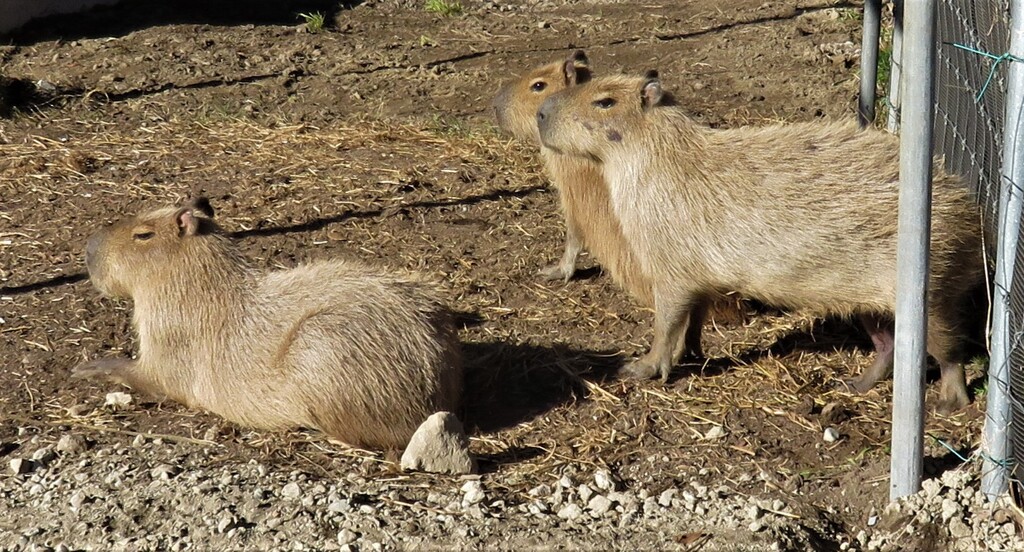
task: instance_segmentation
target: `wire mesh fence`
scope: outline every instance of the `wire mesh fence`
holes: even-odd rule
[[[1003,233],[998,216],[1000,207],[1000,183],[1003,166],[1004,128],[1006,92],[1006,63],[996,59],[1010,49],[1009,39],[1011,26],[1009,1],[939,0],[937,8],[936,35],[938,41],[936,63],[935,152],[944,156],[948,169],[966,178],[976,193],[981,206],[987,253],[992,260],[997,252],[997,241]],[[1008,325],[1005,354],[993,354],[992,362],[1007,359],[1011,383],[1004,378],[990,379],[990,384],[999,385],[1009,395],[1013,419],[1009,438],[1013,440],[1015,450],[1024,450],[1024,431],[1012,432],[1013,426],[1024,427],[1024,338],[1024,246],[1015,250],[1015,262],[1009,294],[994,294],[995,301],[1006,301]],[[1017,480],[1024,479],[1024,473],[1016,466],[1014,475]]]

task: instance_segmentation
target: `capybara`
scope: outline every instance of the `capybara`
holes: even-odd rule
[[[163,208],[123,220],[96,232],[87,242],[86,259],[90,280],[103,295],[133,300],[133,321],[139,344],[136,360],[107,358],[86,363],[74,369],[73,377],[103,377],[144,393],[209,411],[244,426],[271,429],[311,427],[349,445],[379,449],[402,449],[420,424],[434,412],[457,410],[462,390],[461,350],[448,311],[436,297],[431,285],[412,275],[402,275],[350,261],[330,260],[311,262],[289,270],[255,270],[213,220],[208,202],[196,201],[181,207]]]
[[[652,278],[655,310],[655,335],[650,352],[626,366],[626,372],[639,377],[668,376],[679,334],[685,333],[689,312],[720,291],[733,291],[773,306],[862,319],[879,352],[874,364],[852,383],[857,390],[865,390],[887,374],[892,365],[892,319],[895,307],[899,140],[882,130],[859,130],[854,122],[814,122],[714,130],[695,124],[662,87],[656,75],[600,77],[550,96],[536,114],[543,144],[561,153],[593,160],[601,166],[616,215],[643,271]],[[963,367],[965,331],[971,317],[972,296],[984,281],[979,212],[968,189],[960,179],[947,173],[935,163],[929,290],[928,350],[942,368],[939,410],[947,412],[969,403]]]
[[[592,73],[587,56],[582,50],[577,50],[567,58],[537,67],[519,79],[503,86],[493,102],[499,127],[517,138],[540,146],[542,160],[551,182],[557,190],[566,225],[566,239],[563,256],[557,264],[542,269],[540,273],[545,278],[567,281],[575,274],[578,256],[584,248],[597,260],[617,284],[644,306],[653,306],[652,285],[633,256],[630,244],[626,241],[610,201],[608,187],[603,180],[600,166],[590,158],[560,154],[540,144],[536,114],[542,103],[554,93],[590,80]],[[694,321],[678,346],[685,352],[702,357],[701,329],[705,312],[695,308],[692,314]]]

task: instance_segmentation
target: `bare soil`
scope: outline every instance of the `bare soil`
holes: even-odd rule
[[[611,1],[465,2],[461,15],[429,14],[418,1],[389,0],[348,5],[318,1],[225,3],[171,0],[164,2],[127,1],[114,8],[39,21],[0,45],[0,71],[10,118],[0,119],[0,356],[0,456],[21,457],[67,433],[82,434],[101,448],[132,441],[138,433],[217,453],[187,457],[204,465],[233,466],[254,460],[285,472],[296,469],[315,480],[336,481],[351,473],[459,488],[460,481],[394,473],[393,455],[353,451],[325,443],[316,434],[251,432],[169,404],[146,403],[117,413],[102,405],[108,385],[68,380],[69,369],[86,358],[133,354],[129,304],[102,299],[86,280],[82,257],[85,239],[96,227],[125,215],[201,193],[211,197],[221,222],[259,264],[271,268],[339,254],[427,273],[443,283],[452,306],[462,314],[469,369],[466,418],[491,494],[513,505],[525,502],[527,490],[565,471],[607,468],[625,487],[658,491],[693,481],[759,497],[783,499],[814,540],[799,541],[814,549],[837,549],[884,507],[888,493],[891,383],[858,397],[836,384],[870,364],[869,342],[853,325],[745,306],[743,320],[719,320],[705,328],[708,364],[680,366],[669,383],[620,381],[614,371],[625,358],[645,351],[651,338],[651,312],[638,307],[593,264],[565,286],[539,280],[537,270],[558,258],[563,232],[556,199],[529,145],[515,143],[494,128],[489,103],[498,86],[516,73],[585,48],[597,73],[657,69],[680,102],[700,122],[721,127],[854,116],[856,100],[860,4],[824,0],[636,3]],[[960,463],[951,450],[971,450],[979,439],[984,401],[983,397],[951,417],[929,416],[926,472],[933,476]],[[296,13],[326,13],[324,32],[307,33]],[[416,502],[428,491],[410,483],[401,500]],[[826,426],[842,437],[832,444],[821,439]],[[726,430],[717,440],[704,438],[715,425]]]

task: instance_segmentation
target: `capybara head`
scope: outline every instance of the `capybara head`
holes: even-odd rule
[[[592,76],[586,54],[581,50],[577,50],[565,60],[549,63],[535,69],[521,78],[502,87],[493,103],[498,123],[501,129],[510,133],[522,140],[529,140],[539,144],[536,123],[536,113],[541,104],[554,93],[590,80]]]
[[[656,71],[650,71],[642,77],[621,75],[596,78],[586,83],[559,92],[544,101],[536,115],[539,134],[544,145],[558,152],[594,158],[600,160],[608,149],[620,146],[641,135],[645,118],[659,106],[672,104],[671,98],[662,88]]]
[[[131,298],[140,285],[152,286],[170,277],[177,270],[186,270],[195,265],[196,256],[209,256],[209,238],[218,241],[224,240],[219,228],[212,220],[213,210],[206,198],[196,198],[179,207],[164,208],[119,221],[96,232],[88,239],[85,258],[90,280],[102,294],[117,298]]]

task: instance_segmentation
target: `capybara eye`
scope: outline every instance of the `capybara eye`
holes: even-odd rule
[[[531,86],[531,90],[535,92],[541,92],[547,87],[547,83],[544,81],[536,81]]]
[[[133,234],[133,239],[140,241],[145,241],[151,239],[155,234],[151,231],[140,231]]]
[[[616,100],[612,98],[602,98],[593,102],[594,105],[602,109],[608,109],[615,105]]]

